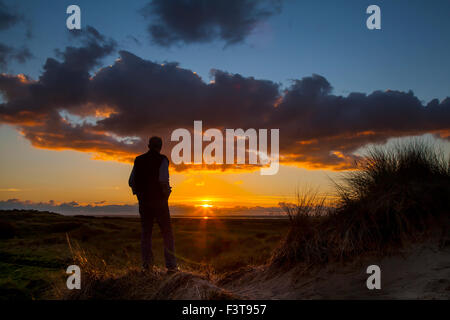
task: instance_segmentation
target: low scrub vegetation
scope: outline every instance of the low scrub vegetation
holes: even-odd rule
[[[368,150],[364,158],[357,163],[357,170],[346,173],[341,181],[336,184],[338,200],[334,207],[326,207],[322,198],[314,193],[300,195],[296,205],[285,205],[285,210],[290,217],[291,227],[286,237],[271,259],[272,264],[285,266],[296,262],[315,263],[322,263],[347,260],[369,252],[382,254],[403,246],[406,242],[416,240],[439,227],[446,232],[450,210],[450,168],[449,161],[445,154],[434,146],[420,140],[414,140],[389,147],[375,147]]]

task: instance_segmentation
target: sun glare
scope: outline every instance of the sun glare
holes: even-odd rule
[[[213,206],[210,202],[212,201],[208,199],[205,199],[201,200],[202,203],[195,206],[200,207],[207,209],[208,208],[212,208]]]

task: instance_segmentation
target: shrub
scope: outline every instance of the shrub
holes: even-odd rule
[[[334,208],[325,207],[322,200],[318,200],[316,195],[307,194],[301,197],[296,205],[286,206],[284,208],[291,220],[291,227],[287,236],[272,258],[272,264],[288,264],[296,262],[317,263],[349,259],[368,252],[384,253],[389,250],[403,246],[405,241],[417,239],[433,226],[447,227],[450,207],[450,164],[443,152],[422,140],[413,140],[407,143],[399,144],[389,147],[372,147],[362,160],[357,163],[357,170],[345,174],[342,183],[335,183],[339,201]]]

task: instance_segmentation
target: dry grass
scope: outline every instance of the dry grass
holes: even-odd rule
[[[81,247],[78,242],[72,240],[66,235],[68,244],[73,258],[73,264],[80,267],[82,283],[81,290],[68,290],[63,282],[57,284],[61,286],[53,288],[57,299],[68,299],[72,300],[85,299],[147,299],[152,297],[155,293],[158,283],[162,280],[161,272],[156,269],[143,273],[137,267],[129,266],[119,268],[107,264],[104,259],[91,252],[88,252]]]
[[[239,298],[232,294],[211,284],[211,280],[204,275],[199,273],[184,271],[169,275],[164,271],[157,267],[145,272],[134,266],[122,267],[109,266],[102,258],[85,251],[77,242],[73,242],[67,237],[68,244],[73,255],[73,264],[78,265],[82,272],[82,285],[80,290],[68,290],[61,282],[59,287],[54,288],[54,295],[57,299],[80,300],[90,299],[99,300],[136,300],[183,299],[219,300]]]
[[[388,148],[375,147],[369,150],[363,160],[358,163],[358,170],[346,174],[342,182],[335,184],[339,199],[335,208],[325,207],[315,193],[307,193],[299,197],[298,202],[295,206],[285,206],[285,210],[291,219],[291,227],[286,237],[280,246],[274,253],[271,260],[272,265],[284,266],[302,262],[309,264],[320,264],[333,261],[342,261],[351,259],[369,252],[383,254],[396,249],[427,234],[434,225],[447,228],[450,208],[450,164],[443,152],[421,140],[414,140]]]

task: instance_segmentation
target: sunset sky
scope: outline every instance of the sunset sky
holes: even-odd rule
[[[202,120],[204,128],[280,129],[281,170],[274,176],[262,176],[255,167],[190,168],[170,166],[173,193],[169,201],[173,207],[210,210],[214,208],[261,213],[261,207],[276,207],[280,201],[292,201],[297,189],[314,186],[324,193],[332,192],[332,179],[337,179],[344,170],[354,169],[354,161],[369,143],[386,143],[389,139],[426,135],[449,151],[450,123],[450,19],[450,1],[292,1],[219,1],[205,2],[197,1],[180,9],[179,1],[0,1],[0,208],[27,207],[58,209],[80,207],[87,212],[97,206],[123,206],[125,211],[137,202],[127,184],[133,159],[137,154],[145,152],[148,136],[161,135],[166,143],[162,151],[170,157],[173,144],[168,141],[173,130],[180,128],[193,129],[193,120]],[[66,7],[75,3],[81,7],[82,31],[69,31],[66,27]],[[382,14],[382,30],[366,29],[366,8],[371,4],[379,4]]]

